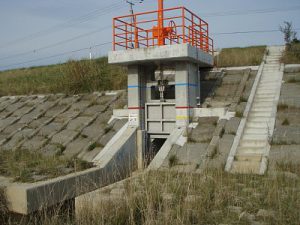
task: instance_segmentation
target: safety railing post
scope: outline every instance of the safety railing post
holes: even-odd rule
[[[182,7],[182,21],[183,33],[182,31],[183,35],[183,43],[186,43],[186,37],[185,22],[185,9],[186,8]]]
[[[128,26],[126,22],[125,27],[125,38],[126,44],[125,42],[126,48],[127,51],[128,47]]]
[[[116,44],[115,41],[116,43],[115,38],[115,19],[113,19],[113,51],[117,50],[116,49]]]
[[[137,22],[137,18],[135,14],[134,19],[134,33],[135,39],[134,37],[135,48],[139,48],[138,31]]]

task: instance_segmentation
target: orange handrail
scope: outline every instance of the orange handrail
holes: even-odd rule
[[[176,7],[164,9],[163,6],[163,0],[159,0],[159,6],[158,10],[117,17],[113,19],[113,51],[124,48],[127,49],[140,48],[175,44],[188,43],[208,53],[213,54],[214,50],[214,45],[213,41],[209,36],[209,27],[208,23],[184,7]]]

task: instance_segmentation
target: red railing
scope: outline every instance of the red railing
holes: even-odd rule
[[[213,41],[209,36],[209,28],[208,23],[184,7],[176,7],[163,10],[163,28],[161,31],[158,26],[158,13],[161,11],[152,11],[113,18],[113,50],[124,49],[145,48],[153,46],[179,44],[184,43],[188,43],[208,53],[213,54],[214,48]],[[159,43],[158,39],[162,36],[163,38],[163,44]]]

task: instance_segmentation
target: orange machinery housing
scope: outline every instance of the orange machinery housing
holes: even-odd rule
[[[203,20],[192,12],[184,7],[174,7],[165,9],[164,6],[163,0],[158,0],[158,10],[117,17],[113,19],[113,50],[124,49],[128,49],[167,45],[172,44],[190,43],[192,45],[208,53],[213,54],[214,50],[213,41],[209,36],[209,28],[208,23]]]

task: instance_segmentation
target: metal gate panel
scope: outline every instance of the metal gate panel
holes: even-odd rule
[[[145,113],[146,129],[149,134],[170,134],[174,129],[176,125],[176,114],[175,103],[162,103],[158,102],[160,103],[147,103],[145,109],[146,107]]]

